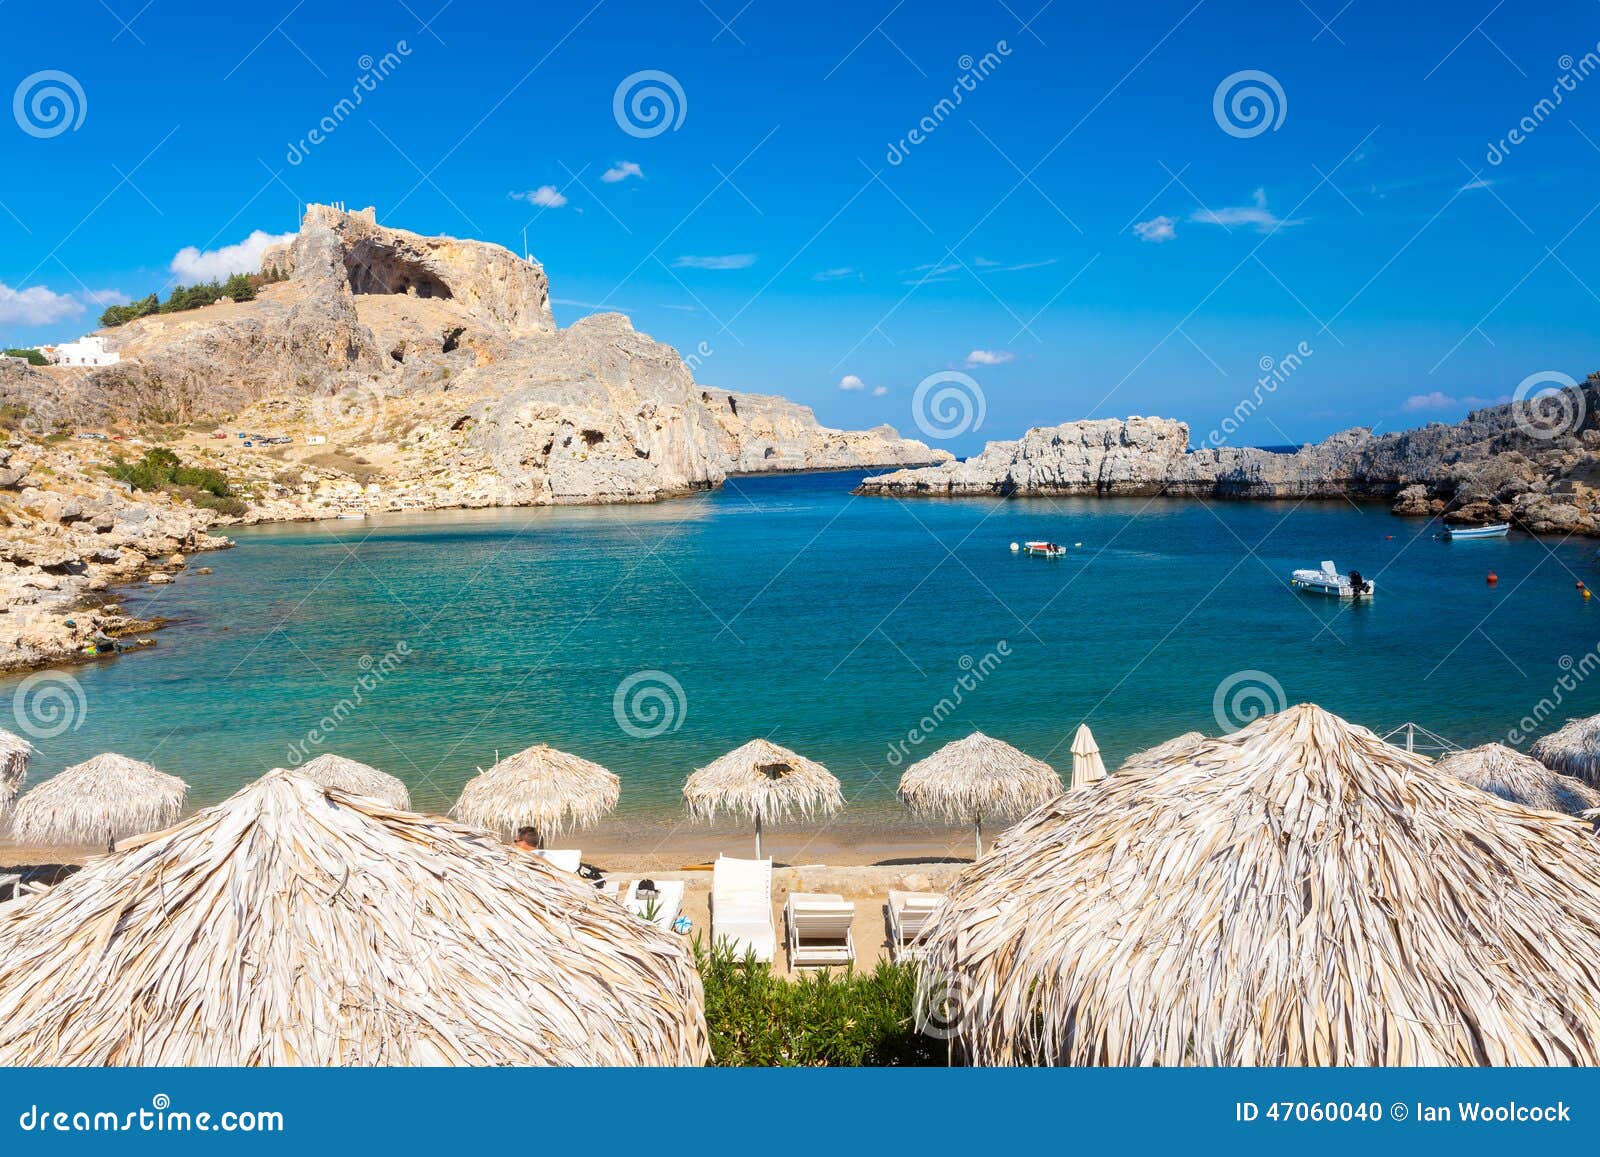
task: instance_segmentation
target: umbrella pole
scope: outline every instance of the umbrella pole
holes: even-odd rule
[[[756,857],[758,860],[762,858],[762,832],[761,817],[758,811],[755,818],[755,831]]]
[[[975,842],[975,860],[982,857],[982,826],[981,815],[977,815],[974,820]]]

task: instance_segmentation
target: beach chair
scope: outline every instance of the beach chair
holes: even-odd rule
[[[890,930],[890,944],[894,959],[920,959],[925,949],[915,943],[925,929],[937,914],[944,901],[942,894],[897,891],[891,889],[887,906]]]
[[[651,922],[664,929],[670,929],[680,913],[685,892],[685,882],[677,880],[656,881],[657,896],[655,904],[655,914]],[[639,880],[629,884],[623,903],[626,907],[642,919],[646,918],[649,903],[638,895]]]
[[[711,906],[712,942],[714,946],[725,946],[739,960],[752,953],[759,962],[772,962],[776,951],[776,934],[772,914],[772,863],[771,859],[747,860],[719,856],[713,867]]]
[[[563,849],[559,850],[538,850],[533,853],[544,859],[552,866],[563,871],[576,874],[581,866],[581,851],[574,849]]]
[[[856,959],[852,932],[855,908],[853,903],[836,894],[792,893],[786,905],[787,943],[791,967],[814,967],[850,964]]]

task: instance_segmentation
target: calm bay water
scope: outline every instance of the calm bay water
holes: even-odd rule
[[[478,767],[538,740],[577,752],[620,773],[625,812],[675,810],[684,775],[757,734],[821,760],[840,776],[853,805],[886,804],[901,770],[889,754],[898,744],[914,760],[978,727],[1067,770],[1074,728],[1089,721],[1110,763],[1189,728],[1217,734],[1216,691],[1233,678],[1232,719],[1280,686],[1288,702],[1311,700],[1380,731],[1413,719],[1464,745],[1502,738],[1600,638],[1600,600],[1581,600],[1574,580],[1598,581],[1591,542],[1526,539],[1447,544],[1431,537],[1437,527],[1344,503],[1207,503],[1161,500],[899,501],[850,497],[858,473],[738,479],[719,492],[655,506],[439,513],[243,530],[237,549],[204,558],[216,574],[129,593],[131,611],[180,617],[153,649],[74,671],[86,703],[77,729],[42,741],[33,780],[105,749],[144,758],[191,781],[197,803],[213,802],[275,765],[329,713],[342,717],[322,747],[377,765],[409,782],[418,807],[443,808]],[[1326,558],[1378,578],[1377,600],[1357,607],[1292,593],[1287,573]],[[1059,561],[1012,555],[1007,544],[1038,537],[1081,546]],[[1571,693],[1555,719],[1600,711],[1600,679]],[[0,698],[13,699],[19,680],[0,682]]]

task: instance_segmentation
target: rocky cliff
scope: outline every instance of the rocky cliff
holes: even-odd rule
[[[1082,421],[1032,429],[1016,441],[992,442],[971,459],[866,478],[857,493],[906,497],[1124,495],[1163,495],[1226,498],[1348,498],[1392,501],[1397,515],[1441,515],[1450,522],[1512,521],[1533,532],[1600,534],[1600,378],[1551,396],[1474,411],[1459,424],[1434,423],[1416,430],[1377,436],[1367,429],[1348,430],[1291,454],[1232,448],[1190,450],[1188,425],[1164,417]]]
[[[731,472],[934,463],[950,457],[884,427],[867,432],[822,428],[810,410],[782,400],[702,387],[677,351],[636,331],[621,314],[595,315],[562,330],[553,321],[544,269],[496,245],[380,227],[370,209],[355,214],[313,204],[293,241],[263,254],[262,271],[281,278],[261,286],[256,299],[149,317],[103,332],[122,361],[104,368],[0,371],[0,402],[25,403],[42,429],[79,425],[123,429],[226,424],[243,431],[294,438],[274,475],[286,479],[299,467],[317,484],[302,494],[280,480],[262,511],[271,517],[310,516],[327,509],[327,497],[368,508],[645,501],[716,486]],[[202,446],[223,469],[246,468],[235,447]],[[327,485],[341,472],[354,486]]]

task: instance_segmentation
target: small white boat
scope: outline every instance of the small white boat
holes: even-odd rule
[[[1374,592],[1374,582],[1366,579],[1357,571],[1341,574],[1332,561],[1322,561],[1320,569],[1301,569],[1294,571],[1291,577],[1291,586],[1299,590],[1347,599],[1371,598]]]
[[[1052,542],[1037,540],[1024,543],[1023,550],[1026,554],[1048,557],[1057,557],[1064,556],[1067,552],[1066,548]]]
[[[1448,539],[1472,539],[1506,537],[1510,527],[1510,523],[1498,523],[1478,526],[1447,526],[1444,533]]]

